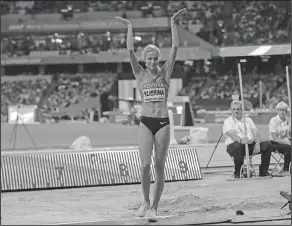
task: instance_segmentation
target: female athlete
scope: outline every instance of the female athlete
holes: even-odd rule
[[[139,153],[141,164],[141,178],[142,192],[144,197],[144,201],[138,211],[137,216],[142,217],[147,216],[149,221],[156,222],[157,210],[164,186],[165,178],[164,170],[167,153],[170,140],[170,131],[167,102],[170,79],[173,69],[179,44],[179,40],[176,25],[177,18],[187,10],[183,9],[177,12],[171,19],[172,46],[167,60],[162,67],[159,67],[160,51],[155,45],[147,45],[142,53],[142,58],[145,62],[146,70],[140,65],[135,54],[133,44],[133,34],[131,22],[120,17],[114,17],[128,27],[127,36],[127,46],[130,56],[130,62],[133,73],[135,76],[137,84],[142,100],[141,119],[139,127]],[[150,201],[149,197],[151,180],[150,172],[150,168],[153,145],[154,143],[154,158],[155,180],[152,206],[150,208]]]

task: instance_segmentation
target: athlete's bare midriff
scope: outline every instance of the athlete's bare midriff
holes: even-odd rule
[[[164,75],[163,74],[162,75],[160,69],[156,77],[154,77],[149,74],[145,71],[142,71],[140,79],[137,82],[138,88],[139,86],[140,95],[143,94],[142,99],[142,104],[141,115],[143,116],[157,118],[163,118],[168,117],[168,113],[167,100],[169,85],[164,79]],[[163,97],[161,101],[155,101],[145,102],[144,99],[145,97],[143,93],[143,88],[146,84],[147,88],[158,89],[164,89],[164,99]],[[152,86],[152,84],[154,84],[158,86],[156,87]]]
[[[143,116],[150,117],[159,118],[163,118],[168,117],[168,112],[167,103],[165,102],[153,102],[151,103],[142,103],[141,115]]]

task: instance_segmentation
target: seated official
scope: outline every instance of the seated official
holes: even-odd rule
[[[253,121],[250,117],[245,117],[246,126],[247,132],[247,136],[245,139],[244,132],[244,127],[242,109],[242,105],[240,101],[234,100],[231,104],[231,116],[225,119],[223,127],[223,133],[226,137],[225,143],[226,145],[228,154],[233,158],[235,166],[234,178],[240,178],[240,169],[244,163],[245,149],[245,144],[248,144],[249,155],[261,154],[261,164],[259,168],[259,176],[269,176],[268,170],[269,166],[272,149],[272,145],[270,141],[260,141],[260,136],[256,127]]]
[[[272,144],[272,151],[275,152],[276,150],[284,155],[284,165],[283,169],[284,173],[289,171],[289,167],[291,160],[291,120],[287,115],[289,106],[283,102],[281,102],[276,105],[276,109],[278,112],[277,116],[274,117],[270,119],[269,126],[270,140]]]

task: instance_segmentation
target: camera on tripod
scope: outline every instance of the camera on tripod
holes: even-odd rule
[[[12,150],[14,150],[16,146],[17,136],[18,132],[18,125],[21,124],[25,130],[27,134],[32,142],[36,150],[38,150],[38,149],[35,142],[32,137],[31,133],[30,133],[28,128],[20,113],[21,107],[22,106],[18,104],[16,107],[16,115],[15,124],[12,130],[12,134],[10,138],[9,147],[11,148],[12,146]]]

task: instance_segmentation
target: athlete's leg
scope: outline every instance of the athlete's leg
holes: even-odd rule
[[[145,202],[149,202],[149,196],[151,180],[150,169],[152,150],[153,152],[153,145],[154,137],[152,133],[147,126],[146,126],[142,123],[140,123],[139,128],[139,153],[141,164],[141,179],[142,191],[144,199]]]
[[[155,146],[154,159],[155,177],[155,181],[153,195],[153,203],[151,209],[157,210],[164,186],[165,180],[165,175],[164,171],[166,158],[170,140],[170,125],[167,125],[162,128],[155,134],[154,141]]]

